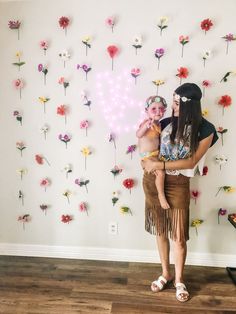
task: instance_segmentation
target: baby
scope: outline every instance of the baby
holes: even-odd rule
[[[147,114],[147,118],[141,123],[138,130],[137,129],[136,135],[138,138],[138,144],[140,156],[143,160],[149,158],[154,157],[158,157],[159,155],[160,137],[161,129],[159,121],[164,115],[167,105],[167,104],[164,98],[159,96],[151,96],[146,100],[145,109]],[[155,182],[161,207],[164,209],[170,208],[165,196],[164,192],[164,188],[165,172],[162,170],[156,170],[155,173],[156,177]]]

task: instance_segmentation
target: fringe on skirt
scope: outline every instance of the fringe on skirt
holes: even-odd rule
[[[168,210],[161,208],[155,183],[155,175],[146,173],[144,173],[143,182],[143,187],[145,195],[145,230],[152,234],[156,234],[171,238],[172,240],[185,241],[189,240],[189,205],[190,201],[189,178],[182,175],[175,176],[173,175],[165,175],[165,192],[166,198],[170,206]]]

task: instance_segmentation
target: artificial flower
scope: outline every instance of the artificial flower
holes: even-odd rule
[[[69,85],[69,82],[65,80],[65,78],[64,77],[60,77],[60,80],[59,78],[58,82],[61,86],[62,84],[64,88],[64,94],[66,97],[66,90]]]
[[[165,81],[163,80],[157,79],[159,80],[155,80],[151,82],[156,86],[157,90],[156,94],[158,95],[159,86],[166,84],[165,83]]]
[[[13,116],[16,117],[16,120],[19,121],[21,126],[22,126],[22,118],[23,120],[22,115],[18,110],[16,110],[13,112]]]
[[[202,81],[203,93],[203,98],[205,95],[205,89],[210,87],[211,86],[211,82],[208,80],[204,80]]]
[[[225,216],[227,213],[227,209],[221,208],[220,207],[217,213],[218,213],[218,224],[220,224],[220,216]]]
[[[235,188],[231,186],[221,186],[218,190],[215,196],[217,196],[222,189],[225,193],[230,193],[235,192]]]
[[[65,35],[67,35],[67,27],[69,26],[70,20],[68,17],[62,16],[62,18],[61,16],[59,20],[58,23],[59,21],[59,26],[63,28],[65,31]]]
[[[109,133],[108,137],[108,141],[111,142],[113,142],[114,148],[116,149],[115,134],[113,133]]]
[[[63,62],[64,66],[65,69],[66,61],[68,61],[69,60],[71,56],[69,52],[67,50],[63,50],[63,51],[59,53],[59,56]]]
[[[25,148],[26,150],[26,147],[24,143],[25,142],[20,141],[22,142],[18,142],[16,143],[16,147],[20,152],[22,158],[22,153]]]
[[[20,176],[21,181],[23,179],[23,175],[24,175],[27,173],[27,169],[23,168],[19,168],[21,169],[17,169],[17,172]]]
[[[113,70],[113,65],[114,61],[113,60],[116,55],[117,55],[119,50],[117,46],[113,45],[111,45],[107,47],[107,53],[108,51],[110,58],[111,56],[112,62],[112,72]]]
[[[112,191],[112,202],[113,206],[116,204],[119,199],[119,192],[118,191],[114,191],[113,193]]]
[[[134,185],[134,180],[132,178],[128,178],[123,181],[123,186],[129,190],[131,194],[131,189],[132,189]]]
[[[221,97],[218,102],[219,105],[222,106],[222,113],[224,116],[224,109],[228,107],[232,104],[232,100],[230,96],[228,95],[225,95],[221,96]]]
[[[87,147],[83,147],[81,151],[81,152],[85,158],[85,171],[87,167],[87,158],[91,153],[90,149]]]
[[[210,29],[213,25],[212,21],[208,18],[209,19],[204,19],[201,23],[200,25],[202,30],[206,31],[205,32],[206,35],[206,32],[210,30]]]
[[[90,72],[92,68],[86,64],[81,65],[77,64],[77,68],[79,71],[80,67],[85,73],[85,76],[87,82],[87,78],[88,72]]]
[[[71,164],[67,164],[64,168],[63,170],[66,174],[66,178],[68,179],[68,174],[71,173],[72,173],[72,165]]]
[[[89,121],[88,120],[84,120],[80,122],[80,129],[85,129],[86,133],[85,131],[87,137],[87,130],[89,126]]]
[[[226,73],[223,78],[222,78],[220,82],[223,82],[221,81],[226,82],[227,82],[230,75],[231,76],[233,73],[235,75],[236,74],[236,70],[234,71],[230,71],[226,72]]]
[[[67,115],[69,111],[69,110],[68,106],[64,105],[61,105],[57,107],[57,114],[61,116],[64,116],[65,124],[67,123]]]
[[[230,42],[236,40],[236,36],[231,33],[230,33],[226,35],[221,38],[225,39],[227,45],[226,48],[226,54],[228,54],[229,44]]]
[[[19,78],[13,81],[14,88],[15,87],[18,91],[19,89],[20,98],[21,100],[21,91],[24,86],[23,80]]]
[[[200,192],[197,190],[191,190],[191,197],[195,202],[196,205],[197,200],[200,195]]]
[[[202,174],[203,176],[207,175],[208,171],[208,167],[206,165],[205,167],[204,165]]]
[[[203,62],[204,68],[205,66],[206,60],[210,59],[212,54],[210,50],[206,50],[208,51],[204,51],[202,55]]]
[[[182,46],[181,58],[182,57],[183,57],[184,50],[184,46],[189,42],[189,38],[190,37],[186,36],[181,35],[179,38],[179,42]]]
[[[40,182],[40,186],[44,188],[45,189],[45,193],[47,188],[51,183],[50,180],[47,178],[43,178]]]
[[[50,164],[46,157],[45,157],[41,155],[37,154],[35,156],[35,161],[40,165],[42,165],[44,162],[45,160],[46,162],[50,167]]]
[[[105,22],[107,25],[107,26],[111,28],[112,31],[112,33],[115,25],[116,20],[115,22],[115,17],[108,17],[105,21]]]
[[[168,27],[167,23],[168,25],[168,18],[163,16],[164,17],[160,17],[160,19],[157,25],[160,30],[160,36],[162,36],[162,33],[163,29],[164,29]]]
[[[123,171],[123,169],[116,165],[109,171],[113,174],[114,178]]]
[[[120,212],[123,214],[128,214],[132,215],[132,212],[130,208],[126,206],[122,206],[121,208],[120,206]]]
[[[180,81],[180,85],[182,84],[182,80],[183,78],[187,78],[189,74],[189,72],[187,68],[185,67],[179,67],[181,68],[177,69],[178,73],[177,72],[176,76],[179,77]]]
[[[18,217],[18,221],[22,222],[23,224],[23,228],[25,231],[25,223],[26,223],[30,222],[31,218],[32,217],[28,214],[26,214]]]
[[[67,214],[68,215],[62,215],[61,218],[61,222],[66,223],[70,224],[68,223],[73,220],[73,217],[72,216]]]
[[[87,204],[85,202],[81,202],[79,205],[79,210],[82,212],[86,212],[86,213],[88,217],[88,213]]]
[[[18,66],[18,70],[20,71],[20,67],[26,63],[22,61],[21,60],[21,52],[18,51],[16,54],[16,56],[18,60],[18,61],[11,64]]]
[[[85,186],[86,191],[88,194],[88,191],[87,184],[91,181],[87,180],[77,179],[75,180],[75,184],[79,185],[80,187]]]
[[[46,124],[45,124],[41,127],[40,131],[44,134],[44,138],[46,141],[47,134],[49,130],[49,126]]]
[[[137,78],[141,73],[140,68],[135,68],[131,69],[131,74],[135,79],[135,86],[137,82]]]
[[[21,201],[22,205],[23,207],[24,205],[24,195],[22,191],[20,190],[19,189],[18,195],[18,199]]]
[[[83,105],[87,106],[89,109],[90,110],[91,110],[91,106],[90,108],[91,104],[91,100],[89,100],[85,91],[83,91],[82,90],[81,95],[83,101]]]
[[[134,145],[129,145],[127,149],[126,154],[130,154],[132,160],[132,157],[133,151],[134,153],[137,147],[137,145],[133,144]]]
[[[135,48],[135,52],[137,56],[137,50],[141,48],[142,48],[142,39],[141,35],[139,38],[139,36],[135,36],[133,40],[133,44],[131,45]]]
[[[44,75],[44,85],[46,85],[46,76],[48,72],[48,70],[47,66],[43,66],[43,64],[38,64],[38,71],[43,73]]]
[[[63,134],[59,134],[58,138],[60,138],[58,139],[65,143],[67,149],[67,147],[68,142],[70,142],[70,141],[72,137],[72,136],[67,133],[66,132],[63,136]]]
[[[70,204],[70,199],[69,198],[72,193],[68,190],[67,190],[63,192],[63,197],[64,195],[67,199],[68,204]]]
[[[209,114],[209,110],[207,109],[203,109],[202,111],[202,115],[203,117],[207,117]]]
[[[215,161],[220,167],[220,171],[222,166],[222,165],[226,164],[228,160],[228,158],[224,155],[216,155],[215,157]]]
[[[89,48],[91,48],[91,37],[89,36],[85,36],[84,38],[83,36],[82,42],[85,46],[86,50],[86,55],[87,57],[88,49]]]
[[[40,103],[43,104],[44,113],[46,113],[46,103],[51,99],[44,96],[39,96],[41,97],[38,97]]]
[[[198,229],[197,231],[198,226],[200,226],[203,222],[203,220],[199,219],[194,219],[196,220],[192,220],[191,225],[191,227],[195,227],[196,233],[197,237],[198,235]]]
[[[48,41],[44,40],[41,40],[39,44],[40,48],[43,49],[44,53],[45,56],[46,54],[46,52],[49,46],[49,45]]]
[[[223,134],[226,133],[227,133],[228,129],[224,129],[223,127],[218,127],[217,131],[220,135],[221,137],[221,141],[223,147]]]
[[[157,48],[155,51],[155,56],[158,60],[158,71],[159,69],[160,63],[160,59],[163,57],[165,52],[164,48]]]
[[[11,19],[8,23],[9,28],[13,30],[17,30],[18,36],[18,41],[20,38],[20,30],[21,22],[18,20],[14,21],[12,20]]]
[[[49,207],[49,206],[45,204],[41,204],[40,207],[40,208],[45,214],[46,216],[47,211]]]

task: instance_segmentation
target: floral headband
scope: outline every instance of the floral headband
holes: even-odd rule
[[[191,99],[184,96],[181,96],[177,94],[174,95],[174,100],[178,102],[179,102],[181,98],[182,102],[185,102],[183,103],[190,101],[191,101]]]
[[[162,104],[165,109],[167,106],[167,104],[164,98],[160,96],[150,96],[146,101],[145,105],[145,109],[146,109],[153,103],[162,103]]]

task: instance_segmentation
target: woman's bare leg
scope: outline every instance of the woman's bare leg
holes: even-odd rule
[[[169,239],[164,236],[161,236],[157,235],[157,244],[160,258],[162,267],[162,274],[165,279],[170,280],[173,278],[170,271],[170,263],[169,259],[170,251],[170,246]]]

